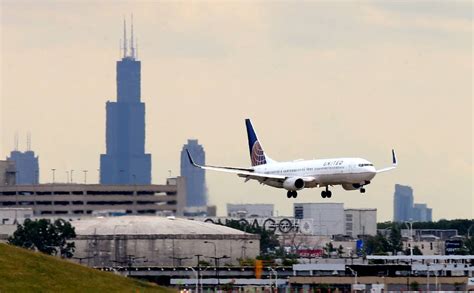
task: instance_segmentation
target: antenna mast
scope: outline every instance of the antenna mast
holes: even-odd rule
[[[17,151],[18,151],[19,144],[18,133],[19,132],[15,132],[14,139],[14,150]]]
[[[123,58],[126,58],[127,56],[127,45],[126,28],[126,20],[124,16],[124,38],[123,42],[124,50]]]
[[[133,21],[133,14],[131,14],[131,49],[130,47],[131,51],[131,56],[134,60],[135,58],[135,53],[134,42]]]
[[[27,137],[27,151],[31,151],[31,134],[28,130]]]

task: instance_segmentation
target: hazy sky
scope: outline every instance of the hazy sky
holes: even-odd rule
[[[275,160],[283,160],[354,156],[366,158],[380,168],[390,165],[390,148],[395,147],[399,158],[399,168],[392,172],[378,174],[364,196],[356,191],[347,192],[335,186],[332,199],[321,199],[319,188],[300,191],[297,200],[287,200],[285,191],[247,182],[231,174],[207,173],[210,202],[218,205],[218,214],[225,214],[225,203],[274,203],[279,214],[291,215],[293,202],[344,202],[347,208],[378,208],[378,221],[392,220],[394,183],[412,185],[416,202],[424,202],[434,209],[433,218],[473,218],[472,125],[473,10],[471,1],[367,1],[261,2],[241,1],[178,2],[72,1],[9,1],[1,0],[1,158],[5,158],[13,146],[15,131],[20,135],[20,149],[26,149],[26,132],[32,132],[32,147],[40,157],[41,182],[51,182],[51,168],[56,168],[57,181],[66,181],[66,170],[74,169],[75,181],[83,182],[82,170],[88,170],[89,182],[97,182],[100,153],[105,153],[105,101],[116,99],[115,63],[118,59],[123,16],[133,13],[142,69],[142,99],[146,104],[146,151],[152,153],[153,183],[164,183],[170,169],[177,176],[181,148],[188,138],[197,138],[206,150],[207,163],[242,166],[250,165],[243,118],[252,118],[266,152]]]

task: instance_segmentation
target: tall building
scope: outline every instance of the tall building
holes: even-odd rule
[[[34,151],[28,150],[23,152],[16,150],[11,152],[9,157],[7,157],[7,161],[13,161],[15,165],[16,171],[16,184],[38,184],[39,180],[39,163],[38,156],[35,156]]]
[[[413,201],[414,203],[413,194],[413,189],[409,186],[405,186],[397,184],[395,185],[394,204],[394,216],[393,221],[398,222],[409,221],[412,217]]]
[[[423,204],[415,203],[412,211],[413,221],[424,222],[431,222],[432,220],[432,209],[427,207],[427,204]]]
[[[192,156],[194,161],[198,164],[203,165],[205,164],[205,152],[202,145],[198,144],[198,139],[188,139],[188,143],[183,146],[181,153],[181,176],[185,177],[186,181],[187,195],[187,201],[186,206],[190,207],[195,206],[207,206],[207,191],[205,181],[205,170],[195,167],[190,164],[189,159],[187,155],[186,150],[188,150]]]
[[[128,46],[125,21],[124,22],[124,33],[123,56],[121,60],[117,61],[116,68],[117,98],[117,102],[107,102],[106,107],[106,154],[102,154],[100,160],[100,182],[104,184],[151,184],[151,154],[145,154],[145,105],[141,100],[141,62],[137,60],[133,34],[133,21],[131,29],[130,47]]]

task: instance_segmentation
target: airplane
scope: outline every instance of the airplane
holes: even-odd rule
[[[300,160],[284,162],[278,162],[272,159],[265,153],[253,127],[250,118],[245,120],[247,132],[251,163],[252,167],[248,168],[228,167],[222,166],[200,165],[196,164],[188,150],[186,150],[190,163],[195,167],[203,169],[237,174],[240,177],[245,178],[245,182],[252,180],[256,180],[262,184],[273,187],[286,189],[288,198],[297,198],[297,191],[307,188],[316,188],[321,187],[325,188],[321,193],[321,198],[331,198],[332,193],[329,189],[330,186],[341,185],[344,190],[358,190],[362,193],[365,193],[365,186],[369,184],[376,174],[392,170],[397,167],[397,158],[394,150],[392,148],[392,166],[382,169],[376,170],[373,164],[367,160],[360,158],[342,158],[307,160]]]

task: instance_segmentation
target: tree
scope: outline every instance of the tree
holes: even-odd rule
[[[422,251],[420,249],[416,244],[413,248],[413,255],[423,255]],[[411,255],[411,253],[410,248],[406,248],[404,252],[405,255]]]
[[[393,224],[390,231],[389,241],[391,248],[392,253],[393,251],[393,255],[395,255],[398,253],[396,252],[402,251],[403,246],[401,234],[401,230],[399,226],[400,225]]]
[[[276,247],[280,246],[278,239],[274,232],[265,230],[264,228],[257,226],[252,226],[248,224],[243,223],[236,220],[231,220],[224,225],[226,226],[243,231],[249,233],[256,234],[260,234],[260,250],[261,254],[265,254],[269,251],[274,251]]]
[[[365,246],[365,253],[368,255],[374,254],[377,255],[386,255],[388,251],[392,250],[391,249],[391,245],[390,244],[384,236],[378,233],[376,236],[369,236],[367,239]]]
[[[35,250],[52,255],[59,255],[66,258],[71,258],[75,250],[75,246],[74,242],[67,242],[67,240],[75,238],[76,234],[74,228],[70,223],[62,219],[57,219],[52,223],[46,219],[41,219],[33,221],[29,219],[26,219],[23,225],[18,225],[16,230],[12,236],[8,238],[9,244],[29,249]]]
[[[471,238],[467,238],[464,240],[463,247],[463,248],[466,252],[466,254],[473,255],[474,253],[474,236],[469,237]]]

